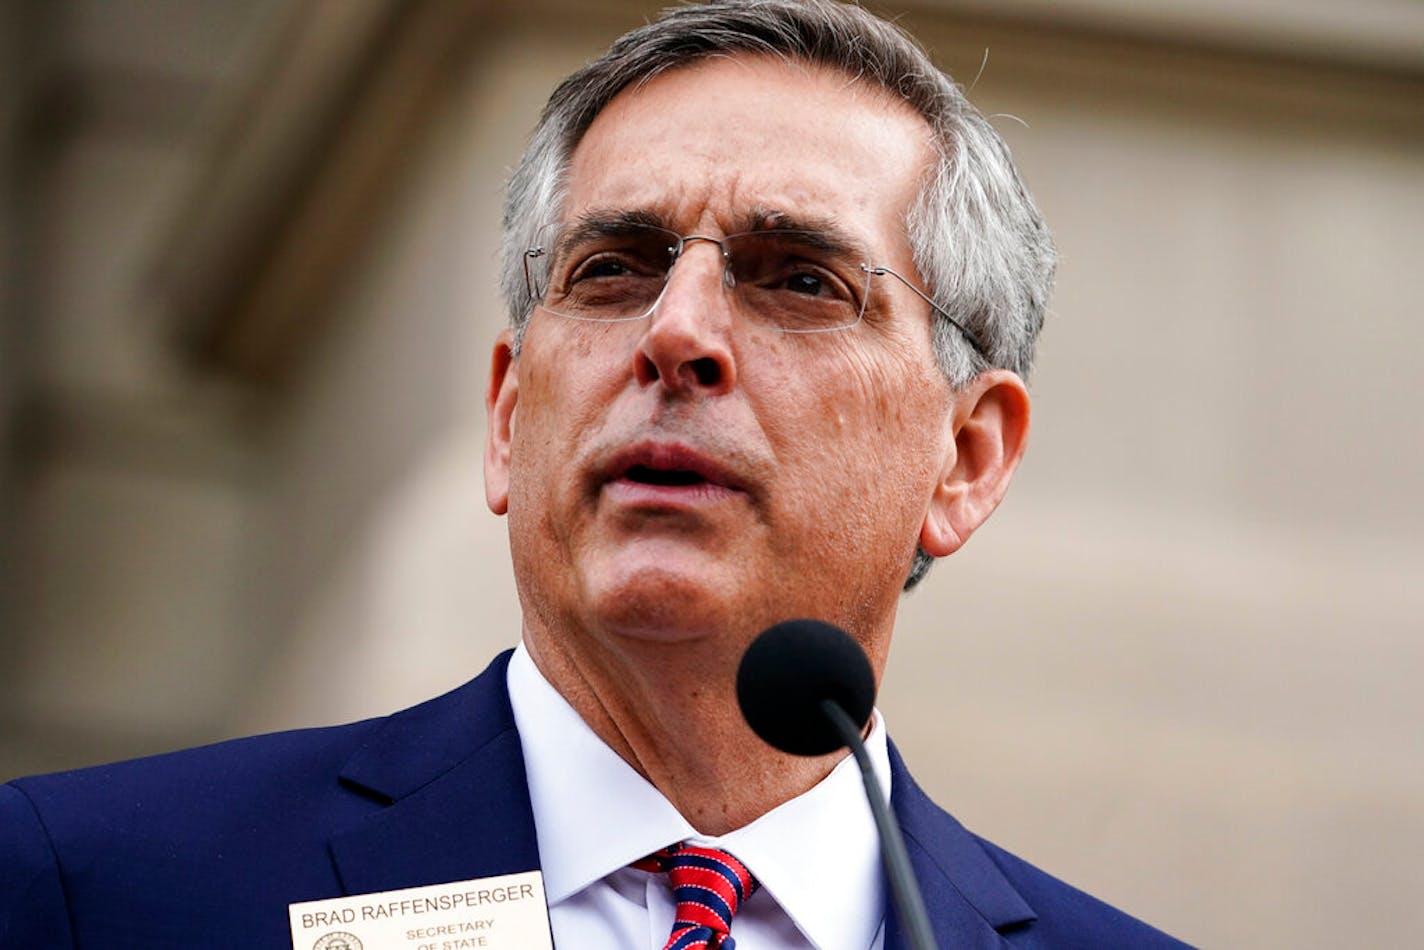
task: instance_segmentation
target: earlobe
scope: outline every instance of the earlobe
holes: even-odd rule
[[[493,350],[488,387],[485,402],[487,417],[487,429],[484,459],[485,492],[488,508],[497,515],[505,515],[508,510],[513,424],[518,395],[518,373],[513,351],[513,333],[506,328],[498,337]]]
[[[951,421],[952,437],[948,442],[943,470],[930,500],[920,538],[921,547],[933,557],[944,557],[957,551],[998,506],[1026,449],[1030,416],[1030,401],[1024,382],[1015,374],[1004,369],[983,373],[956,395]]]

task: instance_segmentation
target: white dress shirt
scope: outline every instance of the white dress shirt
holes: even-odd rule
[[[580,950],[661,950],[672,928],[675,905],[665,876],[627,868],[629,863],[679,840],[727,850],[744,863],[762,886],[738,911],[731,930],[739,950],[881,950],[886,902],[877,835],[856,764],[848,754],[822,782],[744,827],[718,837],[701,836],[653,786],[594,734],[562,696],[545,680],[521,642],[508,667],[508,688],[522,745],[555,946]],[[885,727],[877,711],[867,745],[874,768],[888,797],[889,769]]]

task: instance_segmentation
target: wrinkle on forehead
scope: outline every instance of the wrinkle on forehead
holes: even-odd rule
[[[862,232],[851,220],[873,224],[880,242],[904,235],[904,219],[934,158],[930,126],[907,104],[879,86],[827,67],[765,56],[735,55],[706,59],[670,70],[615,97],[592,123],[571,157],[564,210],[575,217],[590,207],[637,209],[657,213],[669,229],[685,233],[729,233],[769,225],[755,216],[830,219],[841,231]]]

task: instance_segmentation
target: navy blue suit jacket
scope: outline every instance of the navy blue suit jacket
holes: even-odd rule
[[[281,733],[89,769],[18,780],[0,787],[0,950],[211,948],[289,948],[288,903],[526,871],[540,866],[520,744],[505,685],[507,652],[474,680],[455,691],[393,716],[338,727]],[[1180,947],[1175,941],[968,833],[916,786],[892,746],[893,803],[941,947]],[[903,941],[892,912],[888,920],[886,950],[900,950]]]

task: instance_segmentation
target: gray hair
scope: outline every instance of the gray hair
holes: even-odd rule
[[[1017,172],[1004,140],[908,33],[859,7],[831,0],[718,0],[710,3],[672,8],[654,21],[622,36],[604,55],[566,78],[553,93],[508,186],[504,215],[502,287],[518,347],[533,305],[523,271],[524,252],[536,243],[539,227],[559,219],[568,165],[574,149],[599,112],[623,89],[645,83],[660,73],[714,56],[737,54],[772,56],[833,69],[901,98],[928,122],[938,157],[904,223],[914,262],[932,297],[961,326],[971,332],[985,353],[982,359],[948,320],[936,316],[931,327],[936,362],[956,389],[989,367],[1003,367],[1027,379],[1053,279],[1056,256],[1051,236]],[[905,584],[907,591],[923,577],[934,559],[919,549]]]

